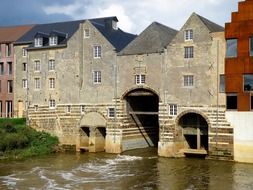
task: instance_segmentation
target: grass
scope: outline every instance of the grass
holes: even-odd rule
[[[50,135],[50,134],[43,132],[39,132],[25,125],[25,119],[0,119],[0,159],[22,159],[34,156],[44,155],[52,153],[55,151],[55,148],[58,144],[58,138]]]

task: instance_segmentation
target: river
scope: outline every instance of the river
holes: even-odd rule
[[[158,157],[156,153],[156,149],[150,148],[131,151],[118,155],[102,153],[91,153],[75,154],[73,153],[59,154],[30,159],[23,161],[0,162],[0,189],[31,190],[43,189],[62,190],[73,189],[96,190],[123,190],[127,189],[162,190],[196,190],[253,190],[253,165],[229,162],[199,159],[193,158],[185,158],[175,159]]]

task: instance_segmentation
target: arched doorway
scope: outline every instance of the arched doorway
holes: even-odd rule
[[[128,124],[127,122],[128,128],[124,130],[126,131],[123,137],[125,140],[127,147],[124,148],[124,141],[123,144],[123,149],[132,149],[150,147],[155,147],[158,145],[159,135],[159,124],[158,117],[159,103],[159,99],[158,95],[154,92],[150,90],[139,88],[140,89],[135,89],[127,93],[124,97],[126,104],[126,110],[128,117]]]
[[[179,122],[178,120],[179,132],[180,130],[182,135],[181,137],[184,142],[184,145],[185,153],[194,154],[207,154],[208,150],[208,124],[205,118],[199,114],[197,113],[187,113],[180,117]]]

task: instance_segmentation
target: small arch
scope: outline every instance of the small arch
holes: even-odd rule
[[[199,151],[200,152],[206,151],[207,154],[208,148],[209,148],[208,133],[210,125],[210,124],[209,120],[207,116],[201,112],[197,110],[188,110],[179,114],[177,118],[176,119],[177,133],[178,141],[183,143],[183,147],[182,148],[186,150],[192,150],[194,149]]]
[[[90,112],[86,114],[85,114],[80,121],[80,127],[85,127],[83,126],[90,127],[106,127],[106,120],[100,113],[96,112]]]
[[[187,110],[182,112],[179,114],[178,115],[175,120],[175,124],[178,125],[180,119],[185,115],[189,113],[193,113],[201,115],[206,121],[208,125],[208,127],[209,129],[211,125],[210,124],[209,118],[202,112],[198,110],[192,109],[191,110]]]

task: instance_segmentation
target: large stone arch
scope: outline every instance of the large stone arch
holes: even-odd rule
[[[132,92],[136,91],[140,91],[142,90],[151,92],[159,98],[159,102],[160,101],[160,97],[158,92],[152,88],[145,86],[141,86],[139,87],[133,87],[129,89],[128,89],[122,94],[121,99],[122,100],[124,100],[126,96]]]

